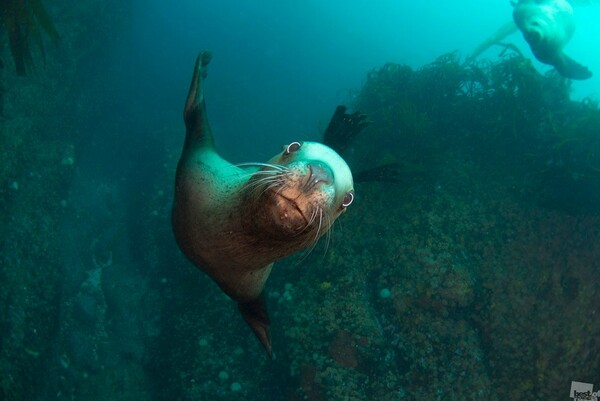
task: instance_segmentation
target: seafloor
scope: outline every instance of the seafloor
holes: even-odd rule
[[[229,299],[185,260],[172,239],[169,220],[173,173],[178,155],[171,138],[180,138],[182,127],[160,128],[143,138],[148,160],[133,162],[120,172],[137,187],[110,176],[93,174],[92,154],[123,145],[121,135],[88,138],[86,132],[118,132],[122,121],[99,114],[96,95],[110,93],[110,71],[91,83],[88,68],[97,55],[110,51],[130,12],[125,2],[85,0],[74,6],[58,0],[48,12],[60,18],[61,44],[48,53],[45,64],[23,79],[10,70],[8,47],[2,42],[0,149],[0,400],[427,400],[503,400],[568,399],[571,381],[600,383],[600,136],[600,111],[595,101],[569,101],[569,83],[554,74],[540,75],[522,55],[509,54],[495,62],[465,63],[452,52],[417,70],[390,63],[371,72],[350,106],[367,114],[372,124],[348,145],[344,155],[357,173],[388,163],[394,170],[356,183],[356,201],[335,226],[326,251],[323,243],[311,252],[277,263],[267,287],[275,360],[269,360]]]

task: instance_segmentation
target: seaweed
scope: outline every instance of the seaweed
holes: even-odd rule
[[[16,70],[18,75],[25,75],[27,71],[33,64],[33,60],[31,48],[31,42],[33,42],[40,52],[43,60],[45,61],[45,53],[42,34],[44,33],[55,43],[59,41],[59,35],[41,0],[3,0],[0,4],[0,25],[7,33],[9,45]]]
[[[389,63],[370,72],[354,107],[368,114],[373,121],[369,129],[369,143],[364,145],[384,150],[384,155],[392,155],[391,160],[402,165],[422,165],[431,172],[444,165],[450,155],[459,153],[497,175],[510,175],[523,182],[523,196],[535,199],[543,205],[569,212],[600,212],[600,141],[596,138],[600,129],[600,112],[598,104],[589,100],[575,101],[570,99],[571,81],[560,76],[554,70],[541,75],[528,59],[508,46],[497,60],[469,60],[462,62],[458,52],[453,52],[443,55],[431,63],[415,70],[407,66]],[[409,173],[397,171],[396,176],[407,177]]]

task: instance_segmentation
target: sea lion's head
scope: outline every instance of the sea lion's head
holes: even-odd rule
[[[573,10],[570,4],[564,0],[521,0],[512,2],[514,7],[513,14],[513,19],[527,41],[538,58],[543,62],[547,59],[552,59],[556,53],[560,52],[573,35],[575,28],[575,23],[573,15]]]
[[[273,236],[283,239],[291,237],[305,236],[309,239],[317,239],[328,230],[338,216],[345,211],[354,199],[353,179],[350,169],[344,160],[332,149],[322,144],[314,142],[293,142],[284,146],[282,152],[274,157],[252,176],[247,185],[255,202],[261,205],[260,211],[256,212],[254,222],[263,231],[269,232]]]

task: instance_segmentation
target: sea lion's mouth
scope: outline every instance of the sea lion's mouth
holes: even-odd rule
[[[309,222],[305,215],[303,211],[298,204],[295,199],[290,198],[277,191],[275,191],[275,195],[276,195],[284,200],[284,201],[287,205],[287,207],[284,206],[284,212],[290,208],[295,210],[302,218],[304,221],[306,227],[309,223]],[[289,213],[286,213],[286,217],[289,217]]]

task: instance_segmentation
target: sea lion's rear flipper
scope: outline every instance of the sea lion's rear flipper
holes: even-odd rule
[[[370,124],[365,115],[357,111],[351,114],[346,113],[347,107],[339,104],[336,109],[324,134],[323,143],[330,147],[339,153],[347,147],[352,139],[360,133],[364,128]]]
[[[256,299],[251,301],[241,302],[238,303],[238,308],[245,320],[252,329],[265,348],[269,356],[272,357],[272,351],[270,337],[270,331],[269,329],[270,323],[266,307],[264,293],[263,293]]]
[[[592,73],[587,67],[580,64],[572,59],[563,52],[553,65],[561,76],[572,79],[577,80],[583,80],[591,78]]]
[[[186,137],[185,148],[207,146],[214,147],[213,137],[208,123],[204,99],[204,80],[207,74],[207,67],[212,57],[211,51],[201,51],[196,60],[194,71],[184,110],[184,119],[186,126]]]

